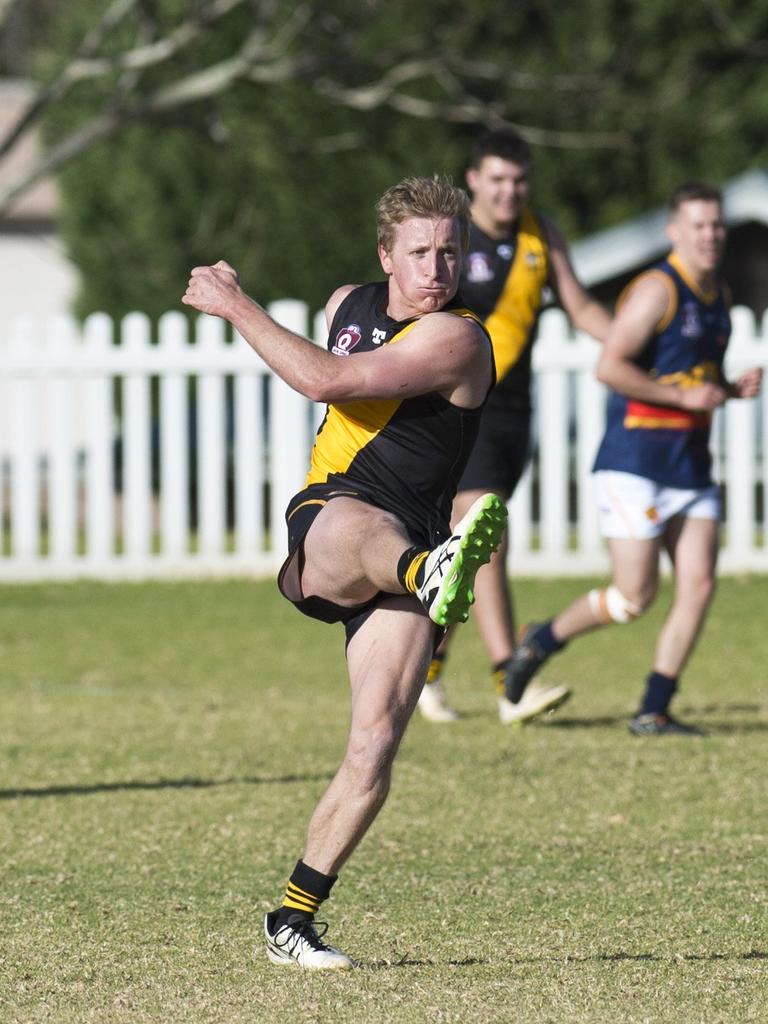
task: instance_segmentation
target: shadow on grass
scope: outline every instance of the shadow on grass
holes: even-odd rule
[[[743,962],[755,960],[768,960],[768,951],[754,949],[744,953],[680,954],[662,955],[650,953],[631,954],[623,951],[590,955],[577,955],[525,957],[514,957],[504,958],[505,962],[521,965],[550,964],[566,964],[628,962],[678,963],[687,962]],[[488,965],[497,961],[490,958],[468,958],[460,960],[450,960],[412,959],[405,956],[400,959],[390,961],[382,960],[359,964],[363,968],[369,970],[383,970],[406,967],[448,966],[456,968]]]
[[[63,785],[40,787],[0,789],[0,800],[28,798],[68,796],[84,796],[107,792],[134,791],[147,791],[171,789],[202,789],[234,785],[287,785],[302,782],[329,781],[333,776],[331,772],[275,776],[254,776],[216,780],[212,780],[189,777],[178,779],[161,779],[153,781],[143,781],[137,780],[85,785]]]

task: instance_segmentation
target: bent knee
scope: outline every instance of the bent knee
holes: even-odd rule
[[[649,608],[656,595],[656,587],[635,592],[630,595],[624,594],[614,583],[603,589],[595,589],[589,592],[588,597],[592,612],[601,623],[609,623],[626,624],[635,620]]]

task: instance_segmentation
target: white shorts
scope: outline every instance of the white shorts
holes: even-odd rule
[[[674,517],[698,518],[719,521],[721,517],[720,487],[714,484],[701,489],[684,489],[665,486],[643,477],[624,472],[600,470],[594,473],[594,478],[601,533],[605,538],[650,539],[661,536],[667,523]]]

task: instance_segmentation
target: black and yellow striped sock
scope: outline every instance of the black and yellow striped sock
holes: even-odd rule
[[[278,923],[282,923],[292,916],[297,915],[310,919],[314,917],[321,903],[329,897],[331,889],[336,881],[338,876],[328,876],[312,868],[299,859],[288,882],[283,902],[278,915]]]
[[[397,578],[407,593],[416,593],[419,586],[423,583],[424,575],[424,566],[429,550],[421,546],[413,546],[405,551],[399,559],[397,569]]]
[[[427,685],[437,682],[441,676],[445,660],[445,654],[435,654],[433,657],[428,669],[426,680]]]
[[[508,668],[510,659],[506,659],[496,663],[492,666],[491,674],[492,682],[498,696],[506,696],[505,685],[505,677],[507,668]]]

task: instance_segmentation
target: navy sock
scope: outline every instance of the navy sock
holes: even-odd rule
[[[537,628],[532,637],[546,655],[551,655],[560,651],[566,646],[566,641],[559,641],[554,635],[552,631],[552,620],[549,620]]]
[[[638,714],[665,714],[677,687],[677,677],[668,676],[652,670],[646,680],[646,690]]]

